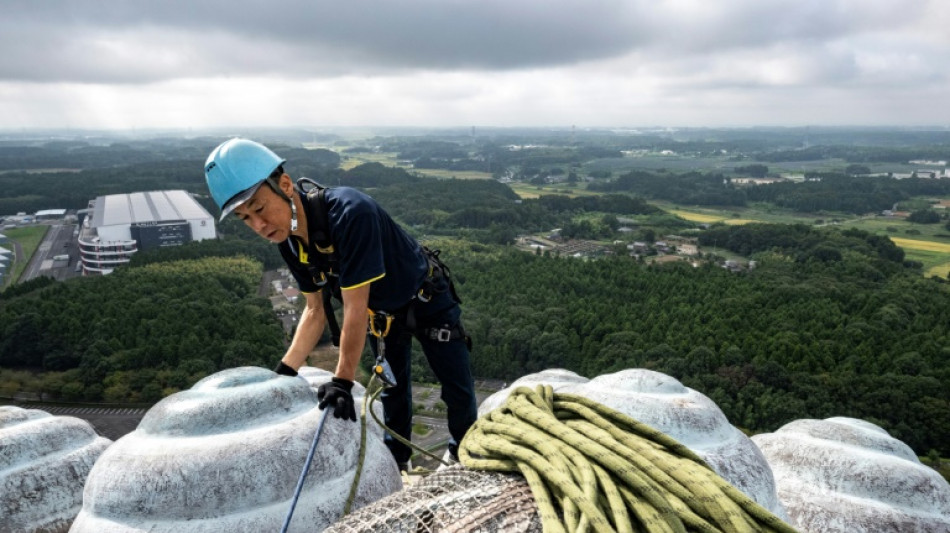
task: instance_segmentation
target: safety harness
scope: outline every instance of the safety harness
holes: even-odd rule
[[[326,196],[327,188],[308,178],[297,179],[296,188],[301,197],[308,224],[309,239],[311,251],[316,252],[309,255],[307,268],[317,286],[322,292],[322,301],[333,345],[339,346],[341,329],[334,312],[331,297],[343,302],[339,279],[339,258],[330,237],[330,224]],[[423,250],[428,262],[427,274],[421,286],[408,304],[397,310],[370,310],[370,332],[381,339],[377,332],[389,331],[388,323],[385,327],[377,327],[376,320],[388,316],[400,320],[408,332],[436,341],[445,342],[462,339],[471,350],[471,341],[460,322],[453,326],[419,328],[416,321],[416,305],[428,303],[435,296],[448,290],[456,303],[461,303],[447,267],[440,258],[441,250],[431,250],[423,245]]]

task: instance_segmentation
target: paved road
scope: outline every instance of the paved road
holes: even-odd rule
[[[48,276],[60,281],[79,275],[74,269],[78,256],[77,244],[73,236],[75,225],[52,224],[40,245],[34,253],[22,275],[19,281],[27,281],[41,275]],[[65,261],[57,261],[52,258],[60,255],[68,255],[69,259]],[[18,259],[23,257],[22,247],[18,252]]]

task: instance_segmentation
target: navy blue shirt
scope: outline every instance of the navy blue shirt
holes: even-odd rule
[[[423,283],[428,270],[428,262],[420,244],[409,235],[368,195],[349,187],[327,188],[325,195],[330,238],[337,260],[339,286],[343,291],[370,283],[369,308],[378,311],[394,311],[409,303]],[[302,292],[311,293],[320,289],[310,269],[319,264],[315,242],[311,242],[309,248],[297,237],[292,236],[280,245],[282,255]],[[319,223],[308,216],[307,224]]]

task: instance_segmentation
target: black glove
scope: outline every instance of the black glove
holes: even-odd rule
[[[287,365],[282,361],[280,361],[274,370],[277,374],[294,377],[298,375],[298,372],[291,367]]]
[[[333,414],[335,418],[341,418],[356,421],[356,415],[354,401],[351,392],[353,386],[353,382],[342,378],[333,377],[330,382],[324,383],[319,386],[317,394],[320,409],[325,409],[328,405],[334,408]]]

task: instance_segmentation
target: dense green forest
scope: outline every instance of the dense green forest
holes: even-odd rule
[[[8,289],[0,300],[0,368],[40,370],[45,374],[27,382],[34,390],[65,400],[154,402],[175,391],[189,387],[200,378],[221,369],[244,365],[270,366],[283,350],[283,331],[267,300],[256,296],[262,273],[261,265],[249,259],[232,257],[158,263],[140,267],[121,269],[109,276],[72,279],[67,282],[32,282],[31,291]],[[9,375],[10,370],[0,370],[0,395],[9,396],[25,385]]]

